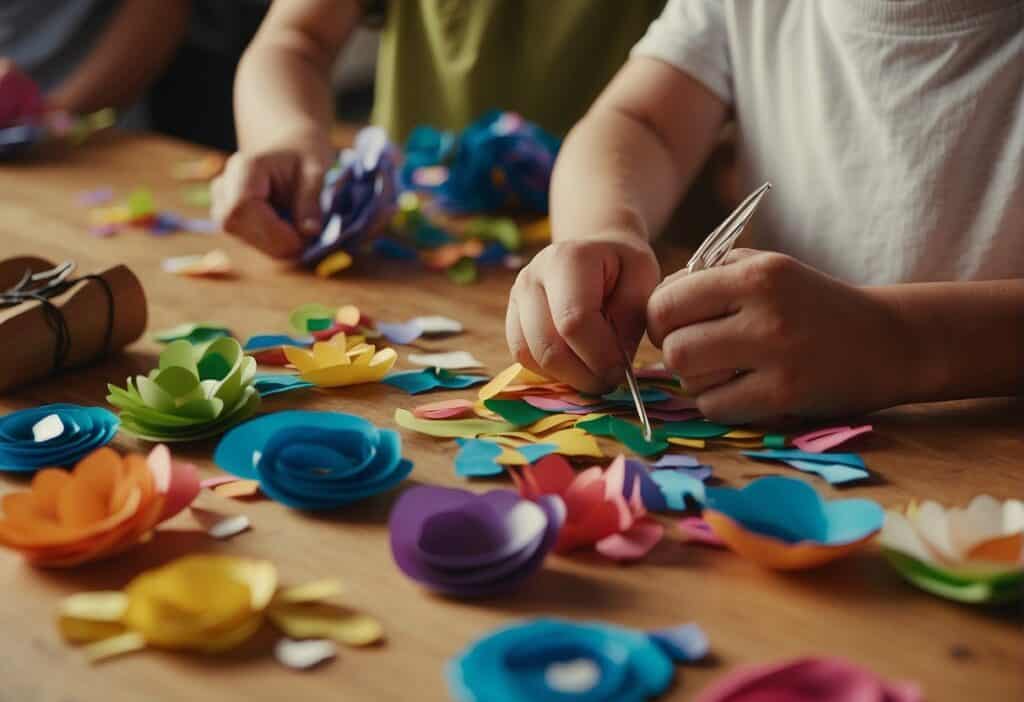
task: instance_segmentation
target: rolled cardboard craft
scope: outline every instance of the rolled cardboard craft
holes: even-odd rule
[[[62,315],[67,329],[68,349],[61,365],[55,368],[58,334],[42,303],[35,300],[0,309],[0,394],[63,371],[92,363],[108,354],[116,352],[140,338],[146,328],[147,312],[145,294],[138,278],[125,265],[117,265],[95,274],[106,282],[112,297],[113,320],[110,319],[111,302],[102,283],[94,279],[86,278],[72,283],[68,289],[48,299]],[[0,291],[7,290],[18,284],[27,270],[33,273],[54,269],[54,263],[35,257],[19,257],[0,261]]]

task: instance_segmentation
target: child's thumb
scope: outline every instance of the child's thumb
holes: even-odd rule
[[[324,170],[319,166],[305,163],[301,168],[297,185],[293,213],[293,220],[295,226],[302,235],[311,237],[320,233],[322,216],[319,200],[323,182]]]

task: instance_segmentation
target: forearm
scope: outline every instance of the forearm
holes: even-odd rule
[[[936,401],[989,396],[1006,396],[1024,393],[1024,279],[976,282],[908,284],[867,289],[891,309],[906,331],[907,349],[893,348],[893,353],[905,359],[906,364],[894,364],[894,369],[885,369],[892,375],[890,383],[897,390],[893,403],[917,401]]]
[[[74,112],[88,112],[107,107],[126,107],[135,103],[170,60],[186,33],[191,7],[190,0],[124,0],[88,57],[47,97],[50,105]]]
[[[648,59],[631,60],[570,134],[563,145],[553,175],[551,195],[552,232],[556,240],[579,238],[607,231],[625,231],[654,236],[661,231],[681,196],[708,155],[725,114],[725,106],[695,80],[662,63]]]
[[[359,21],[359,2],[328,2],[329,8],[314,2],[275,2],[266,21],[240,62],[235,87],[235,108],[239,143],[242,150],[257,152],[284,147],[329,150],[333,108],[330,72],[335,56]],[[311,25],[320,25],[321,31]]]

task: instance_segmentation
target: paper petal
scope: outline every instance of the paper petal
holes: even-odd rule
[[[661,539],[664,533],[664,528],[658,521],[639,521],[628,531],[608,536],[595,544],[595,549],[603,555],[614,560],[623,561],[639,560],[648,554]]]
[[[333,641],[322,639],[294,640],[285,638],[280,640],[275,644],[274,651],[275,658],[286,667],[298,670],[306,670],[332,659],[337,656],[337,647]]]
[[[480,368],[485,365],[475,358],[471,353],[463,351],[452,351],[452,352],[421,354],[408,354],[408,360],[413,364],[450,370],[455,370],[475,368]]]

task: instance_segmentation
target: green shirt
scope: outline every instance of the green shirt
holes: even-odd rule
[[[422,124],[458,131],[491,108],[515,111],[561,137],[582,115],[628,57],[628,53],[661,11],[665,0],[390,0],[387,4],[377,68],[374,122],[385,127],[392,137],[403,142],[413,127]]]

